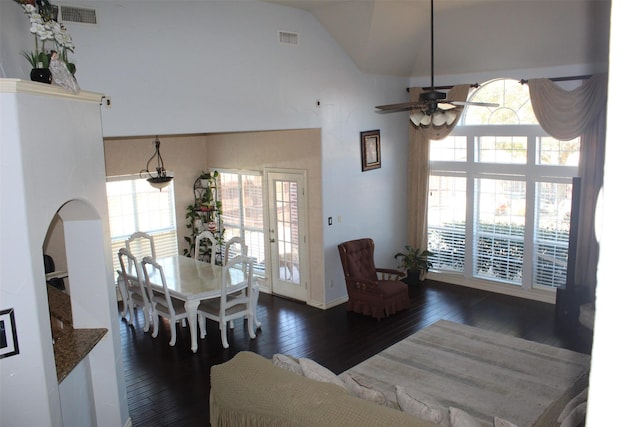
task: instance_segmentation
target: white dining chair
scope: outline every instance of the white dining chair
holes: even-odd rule
[[[140,265],[137,261],[136,257],[126,248],[121,248],[118,252],[119,263],[121,268],[118,272],[121,293],[123,298],[123,302],[129,314],[128,324],[132,324],[134,316],[134,311],[137,306],[144,311],[144,331],[147,332],[153,319],[152,308],[146,288],[143,275],[140,269]]]
[[[150,297],[150,301],[154,308],[153,313],[154,318],[153,321],[154,329],[152,335],[155,339],[159,331],[159,315],[169,320],[171,333],[170,346],[174,346],[176,341],[176,324],[180,322],[182,327],[186,326],[187,313],[184,307],[184,303],[171,297],[168,288],[163,268],[155,259],[147,256],[142,260],[142,267],[147,288]],[[159,292],[152,287],[150,276],[150,269],[154,269],[159,273],[163,287],[163,291]]]
[[[197,235],[195,241],[194,259],[201,259],[201,255],[205,254],[200,252],[205,250],[200,248],[205,244],[205,239],[208,239],[210,241],[210,245],[211,253],[209,261],[211,264],[215,264],[215,239],[212,231],[204,230]]]
[[[232,258],[237,255],[248,256],[248,247],[246,244],[244,239],[238,236],[235,236],[225,242],[224,263],[225,265],[231,257]],[[258,329],[262,326],[257,317],[256,310],[260,291],[260,287],[258,281],[254,279],[253,284],[253,293],[252,300],[254,312],[254,319],[255,329]],[[230,323],[230,328],[233,329],[233,323]]]
[[[146,256],[150,256],[154,259],[156,259],[156,250],[153,236],[145,232],[140,231],[136,231],[129,236],[125,241],[125,248],[138,259],[142,260]]]
[[[202,340],[206,335],[206,318],[218,322],[220,331],[222,344],[225,349],[229,347],[227,335],[227,324],[232,322],[236,319],[247,319],[247,326],[251,339],[255,339],[254,314],[252,301],[253,291],[253,259],[246,256],[239,255],[231,259],[223,266],[221,296],[215,299],[202,301],[198,309],[198,321]]]
[[[227,264],[228,260],[233,257],[237,255],[247,256],[248,252],[248,248],[243,238],[235,236],[225,242],[225,248],[223,264]]]

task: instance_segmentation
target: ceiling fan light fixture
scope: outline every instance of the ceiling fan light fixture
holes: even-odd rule
[[[419,126],[421,123],[421,119],[422,121],[425,116],[424,113],[420,112],[410,113],[410,119],[415,126]]]
[[[432,119],[430,115],[427,115],[425,114],[420,122],[420,125],[427,126],[431,123]]]
[[[444,115],[446,120],[446,124],[448,125],[452,125],[455,121],[457,117],[455,110],[448,110],[444,112]]]
[[[441,126],[445,124],[446,123],[446,119],[445,115],[442,111],[438,110],[434,112],[431,120],[434,126]]]

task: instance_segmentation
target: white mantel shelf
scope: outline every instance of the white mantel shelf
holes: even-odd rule
[[[104,95],[100,93],[85,91],[80,91],[77,95],[59,86],[52,84],[48,84],[18,79],[2,78],[0,81],[0,93],[14,93],[38,95],[54,96],[90,102],[101,103]]]

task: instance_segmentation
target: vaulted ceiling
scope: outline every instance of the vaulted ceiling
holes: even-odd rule
[[[552,67],[567,65],[607,63],[608,59],[610,0],[434,0],[434,61],[435,75],[445,75]],[[270,2],[306,10],[312,13],[353,60],[363,73],[416,77],[430,75],[430,2],[426,0],[264,0]]]

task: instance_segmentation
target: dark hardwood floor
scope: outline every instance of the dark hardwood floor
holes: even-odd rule
[[[250,340],[245,326],[236,321],[234,330],[229,331],[229,349],[222,349],[217,323],[207,321],[207,338],[199,341],[198,353],[191,353],[188,328],[178,327],[176,346],[172,347],[168,344],[170,335],[168,323],[163,322],[157,339],[144,332],[140,310],[132,326],[122,319],[120,326],[124,369],[128,398],[129,411],[134,427],[151,426],[178,426],[203,427],[209,425],[208,416],[209,373],[211,366],[228,360],[240,351],[246,350],[255,352],[269,358],[276,352],[314,359],[338,374],[441,318],[584,353],[591,353],[591,337],[585,328],[556,326],[554,305],[531,301],[435,282],[429,282],[411,289],[411,305],[409,309],[381,321],[346,311],[345,304],[328,310],[322,310],[310,307],[305,304],[266,294],[260,294],[258,315],[262,325],[255,340]]]

